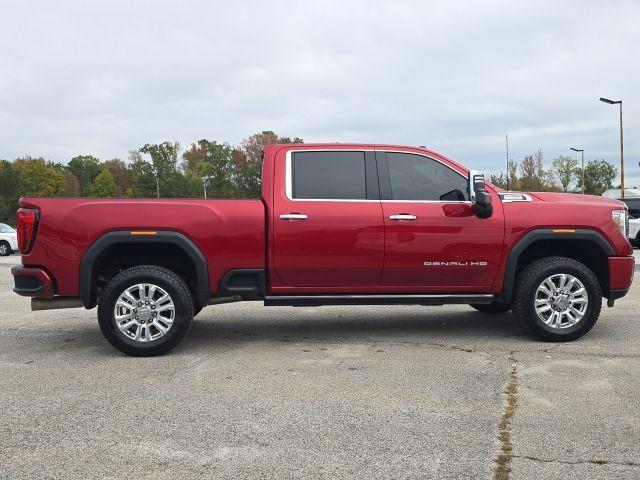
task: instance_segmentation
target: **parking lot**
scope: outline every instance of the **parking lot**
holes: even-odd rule
[[[526,337],[509,314],[488,316],[464,306],[428,307],[366,307],[264,308],[258,302],[211,306],[198,315],[188,336],[170,355],[154,358],[129,358],[117,352],[102,338],[93,312],[79,309],[30,312],[28,300],[12,294],[10,268],[20,257],[0,258],[0,478],[347,478],[597,478],[640,479],[640,284],[612,309],[604,307],[601,319],[591,333],[579,341],[566,344],[543,344]]]

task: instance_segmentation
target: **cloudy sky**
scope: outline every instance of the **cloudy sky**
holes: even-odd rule
[[[253,133],[266,129],[312,141],[350,141],[426,145],[472,167],[491,172],[499,171],[505,159],[505,133],[509,133],[513,159],[542,148],[548,162],[573,146],[586,148],[586,159],[604,158],[619,165],[618,108],[597,101],[600,96],[624,100],[627,185],[640,184],[640,2],[634,1],[439,1],[219,1],[35,1],[3,2],[0,20],[0,158],[34,155],[65,163],[76,154],[93,154],[103,159],[127,157],[127,152],[149,142],[177,140],[185,147],[198,138],[209,138],[234,144]]]

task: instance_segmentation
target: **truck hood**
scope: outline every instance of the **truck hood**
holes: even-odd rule
[[[626,208],[625,204],[619,200],[591,195],[587,195],[567,193],[535,192],[527,192],[532,196],[539,200],[546,202],[556,202],[578,204],[584,205],[585,204],[609,205],[613,208]]]

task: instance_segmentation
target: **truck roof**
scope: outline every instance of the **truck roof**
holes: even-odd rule
[[[298,143],[276,144],[265,145],[262,150],[265,152],[272,150],[278,150],[282,148],[299,148],[301,147],[314,149],[327,148],[333,149],[338,148],[358,148],[369,149],[373,148],[382,150],[386,149],[391,150],[402,150],[413,151],[418,150],[423,152],[428,155],[449,163],[455,166],[464,172],[469,172],[468,168],[458,162],[435,151],[429,149],[424,146],[414,146],[394,144],[360,143],[332,142],[324,143]]]

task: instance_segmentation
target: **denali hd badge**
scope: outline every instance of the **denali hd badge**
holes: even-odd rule
[[[485,267],[489,264],[484,261],[465,261],[461,262],[455,261],[425,261],[423,266],[432,267],[450,266],[459,267],[464,267],[468,266],[475,267]]]

